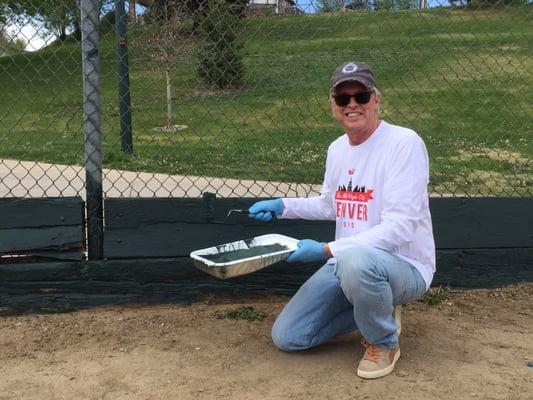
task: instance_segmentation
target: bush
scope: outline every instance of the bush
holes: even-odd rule
[[[242,23],[239,16],[234,10],[233,5],[223,0],[209,0],[207,6],[198,13],[198,32],[204,37],[204,43],[200,46],[198,72],[199,76],[205,83],[215,85],[222,89],[239,83],[243,74],[243,64],[240,52],[242,46],[238,38],[242,32]]]
[[[383,11],[405,10],[406,9],[415,9],[419,7],[419,0],[376,0],[375,6],[376,10]]]
[[[524,6],[529,2],[526,0],[468,0],[466,5],[470,8],[490,8],[497,7],[518,6]]]

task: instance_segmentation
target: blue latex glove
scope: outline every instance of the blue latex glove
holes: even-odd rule
[[[324,243],[309,239],[305,239],[298,242],[298,249],[292,253],[290,255],[285,261],[292,262],[313,262],[324,261],[328,259],[328,257],[324,251]]]
[[[276,199],[274,200],[266,200],[257,202],[252,205],[248,210],[250,218],[255,219],[259,221],[266,222],[271,221],[275,217],[282,215],[284,209],[284,205],[282,199]]]

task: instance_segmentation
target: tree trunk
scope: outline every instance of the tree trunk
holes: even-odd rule
[[[77,40],[81,40],[81,33],[80,22],[78,21],[74,21],[73,26],[74,24],[74,28],[73,37]]]
[[[66,39],[66,28],[65,26],[61,26],[59,36],[59,40],[60,42],[64,42]]]
[[[172,104],[171,89],[170,72],[170,68],[167,67],[165,71],[166,79],[166,87],[167,109],[167,127],[170,128],[172,127]]]

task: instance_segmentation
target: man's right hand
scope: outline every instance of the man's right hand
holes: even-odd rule
[[[276,199],[274,200],[266,200],[257,202],[252,205],[248,210],[250,218],[260,221],[265,222],[272,221],[273,217],[277,217],[282,215],[284,209],[284,205],[282,199]]]

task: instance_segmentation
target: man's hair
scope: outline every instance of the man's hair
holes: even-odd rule
[[[376,87],[375,86],[374,91],[376,96],[381,100],[382,94],[380,90]],[[381,111],[381,101],[380,102],[377,108],[377,115],[379,118]]]

